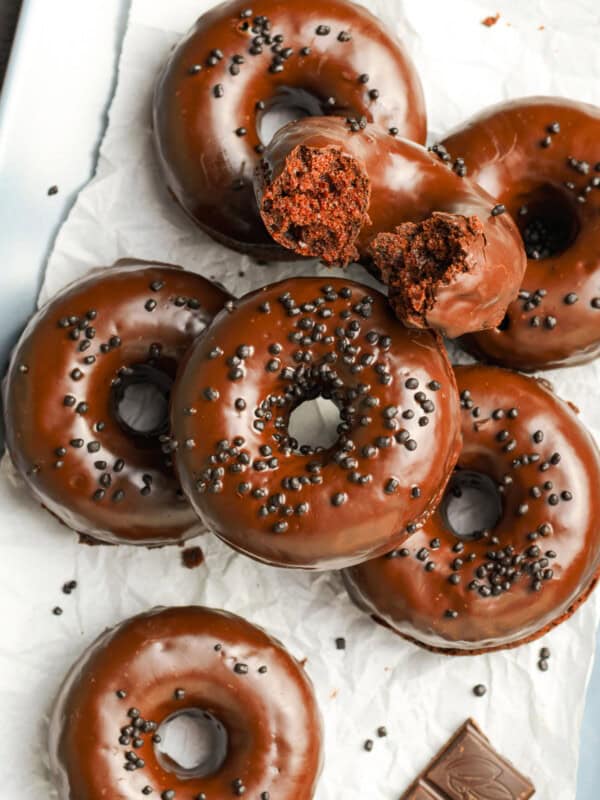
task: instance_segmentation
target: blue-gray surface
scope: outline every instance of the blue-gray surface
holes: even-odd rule
[[[600,657],[600,633],[597,637],[596,658],[587,695],[585,712],[581,732],[581,743],[578,782],[577,800],[597,800],[600,796]]]

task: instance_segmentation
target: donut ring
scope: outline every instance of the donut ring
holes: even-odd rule
[[[399,319],[413,328],[432,327],[451,337],[496,326],[502,319],[509,303],[516,297],[527,264],[518,227],[489,194],[463,175],[464,165],[459,161],[449,164],[445,152],[436,147],[436,156],[415,143],[394,137],[377,125],[356,126],[352,120],[320,117],[296,121],[279,130],[266,148],[256,180],[256,193],[261,214],[269,232],[282,245],[302,254],[318,257],[328,263],[345,265],[353,259],[375,268],[389,288],[389,298]]]
[[[4,415],[7,448],[17,469],[38,501],[73,530],[105,542],[155,545],[179,542],[198,533],[198,519],[184,498],[172,469],[168,440],[168,398],[177,367],[187,349],[228,299],[228,294],[202,277],[172,266],[129,262],[96,271],[64,288],[32,317],[13,352],[4,388]],[[152,384],[165,409],[154,430],[133,430],[120,413],[122,399],[135,383]]]
[[[316,0],[261,0],[249,11],[247,0],[230,0],[203,14],[171,55],[158,80],[154,101],[154,133],[160,166],[170,190],[188,215],[214,239],[234,249],[264,259],[290,257],[286,250],[275,245],[263,226],[253,195],[252,178],[263,147],[260,136],[263,116],[274,107],[296,108],[299,113],[353,115],[396,129],[405,137],[424,142],[426,131],[424,103],[419,78],[404,48],[368,10],[347,0],[330,0],[326,5]]]
[[[429,516],[455,463],[459,445],[458,401],[452,370],[435,334],[407,330],[394,318],[384,296],[360,284],[338,279],[326,283],[316,277],[286,280],[245,296],[216,318],[205,337],[192,349],[172,395],[172,432],[178,443],[176,466],[183,488],[196,510],[222,540],[255,559],[280,566],[326,569],[351,564],[388,550]],[[319,396],[331,398],[340,410],[339,439],[329,448],[300,447],[287,431],[291,412],[304,401]]]
[[[463,447],[454,476],[438,510],[405,545],[384,557],[345,571],[344,577],[352,598],[378,621],[424,648],[453,655],[481,653],[520,645],[537,638],[570,616],[594,589],[600,570],[600,455],[594,441],[569,406],[554,395],[545,382],[497,368],[477,365],[455,368],[461,394]],[[446,515],[446,504],[453,488],[490,480],[498,486],[502,509],[497,523],[474,537],[461,539],[453,533]]]
[[[221,611],[200,607],[159,608],[132,618],[101,635],[72,667],[58,695],[51,718],[49,744],[51,772],[61,800],[103,800],[108,797],[137,798],[150,794],[159,798],[221,798],[239,796],[283,800],[312,799],[321,768],[321,722],[310,682],[303,669],[276,640],[240,617]],[[201,770],[186,770],[156,748],[162,722],[186,712],[208,717],[218,738]]]
[[[519,297],[509,306],[506,317],[497,329],[467,337],[465,344],[469,350],[488,361],[523,370],[544,369],[586,362],[600,354],[600,130],[600,108],[559,98],[533,97],[496,105],[486,110],[449,135],[444,144],[449,152],[464,157],[469,175],[503,203],[519,224],[530,257]]]

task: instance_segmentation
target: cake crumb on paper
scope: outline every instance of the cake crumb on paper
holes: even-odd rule
[[[493,27],[498,21],[500,17],[500,13],[495,13],[497,14],[488,16],[481,21],[481,24],[487,27]]]

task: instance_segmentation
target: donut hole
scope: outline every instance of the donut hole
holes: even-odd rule
[[[577,237],[580,225],[576,205],[572,196],[561,188],[549,184],[545,184],[536,188],[531,192],[519,197],[515,215],[528,258],[536,260],[546,259],[558,256],[569,248]]]
[[[503,510],[501,498],[496,485],[492,479],[486,474],[472,471],[455,471],[450,481],[442,502],[440,510],[446,528],[459,539],[478,539],[487,531],[491,530],[496,526],[502,515]]]
[[[341,422],[341,417],[339,408],[332,400],[321,395],[314,398],[305,400],[298,405],[291,413],[288,424],[288,433],[291,438],[291,442],[295,450],[304,450],[308,448],[313,451],[325,450],[333,446],[339,437],[339,426]]]
[[[162,722],[157,731],[160,740],[153,745],[157,759],[162,768],[182,778],[201,778],[215,774],[222,766],[228,754],[228,738],[226,728],[214,715],[203,709],[189,708],[174,712]]]
[[[508,313],[506,313],[500,323],[498,324],[497,329],[500,331],[504,332],[510,329],[510,317]]]
[[[111,400],[113,414],[122,429],[131,436],[147,438],[154,438],[168,431],[169,398],[173,380],[167,372],[147,364],[138,364],[130,367],[123,371],[118,380],[112,387]]]
[[[323,103],[314,95],[304,89],[287,87],[281,87],[271,99],[264,101],[264,109],[258,112],[257,119],[257,131],[259,138],[263,145],[268,145],[277,131],[290,122],[307,117],[324,116]]]

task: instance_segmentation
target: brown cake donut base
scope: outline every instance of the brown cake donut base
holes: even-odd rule
[[[345,587],[356,606],[367,613],[373,621],[409,642],[429,652],[450,656],[473,656],[513,649],[520,647],[541,638],[572,616],[589,597],[595,588],[600,577],[600,569],[588,587],[566,611],[537,632],[509,644],[471,650],[438,647],[424,643],[408,635],[395,630],[384,620],[371,612],[371,609],[364,604],[344,574],[342,572],[342,577]]]

